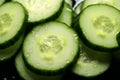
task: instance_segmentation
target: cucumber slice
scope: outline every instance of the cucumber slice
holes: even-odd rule
[[[37,22],[44,22],[52,19],[52,20],[56,18],[60,15],[63,5],[64,0],[13,0],[11,1],[16,1],[22,3],[20,4],[24,4],[23,5],[26,9],[28,11],[28,15],[29,15],[28,21],[32,23]]]
[[[8,47],[14,44],[19,38],[23,33],[25,29],[25,26],[24,26],[27,21],[26,11],[25,11],[24,7],[20,4],[16,2],[9,2],[7,3],[6,3],[1,6],[0,7],[0,49],[3,49]]]
[[[46,23],[36,26],[35,27],[32,31],[28,34],[23,43],[23,56],[24,62],[25,62],[27,67],[32,71],[39,74],[48,75],[54,75],[64,73],[62,72],[67,71],[64,69],[70,69],[67,67],[69,67],[73,64],[76,59],[77,55],[78,57],[79,42],[77,34],[74,30],[70,28],[66,25],[64,23],[56,22],[49,22],[47,23]]]
[[[99,75],[101,75],[106,71],[109,69],[111,62],[111,54],[103,52],[96,51],[89,48],[82,43],[81,42],[81,47],[80,54],[79,58],[76,64],[75,65],[72,70],[73,72],[74,73],[79,76],[88,77],[86,78],[91,77],[95,77]]]
[[[107,4],[113,6],[118,9],[120,10],[120,3],[119,5],[120,1],[120,0],[84,0],[83,6],[82,9],[83,9],[89,5],[96,4]]]
[[[73,25],[72,24],[72,16],[73,18],[72,11],[73,13],[72,8],[71,9],[67,3],[64,3],[64,7],[62,12],[60,16],[55,20],[58,21],[59,21],[64,23],[68,25],[69,26]]]
[[[2,62],[10,60],[16,53],[20,47],[22,43],[23,39],[23,34],[19,39],[19,40],[15,42],[12,46],[9,47],[4,49],[0,49],[0,62]]]
[[[79,26],[80,30],[79,32],[81,33],[79,33],[82,40],[86,45],[92,48],[97,50],[108,51],[112,51],[118,48],[118,44],[116,38],[117,33],[120,31],[120,18],[119,20],[120,15],[120,11],[117,9],[109,5],[105,4],[93,4],[95,5],[91,5],[85,8],[81,13],[79,19]]]
[[[20,51],[15,58],[15,67],[18,73],[22,79],[27,80],[61,80],[59,79],[63,76],[62,75],[52,76],[44,76],[36,74],[27,69],[27,68],[24,63],[22,56],[22,51]]]

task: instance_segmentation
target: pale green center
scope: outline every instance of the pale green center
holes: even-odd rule
[[[10,16],[8,16],[10,15],[6,13],[0,16],[0,36],[1,36],[5,35],[8,31],[10,27],[9,26],[11,25],[11,21],[12,21]]]
[[[52,60],[54,56],[60,52],[63,48],[63,44],[62,40],[57,37],[58,36],[53,35],[49,35],[48,37],[43,38],[43,37],[39,39],[38,43],[39,41],[39,49],[41,53],[44,53],[42,54],[43,56],[42,55],[43,59],[48,60]]]
[[[58,53],[62,50],[63,46],[62,48],[61,41],[56,37],[57,36],[52,35],[48,36],[45,40],[44,38],[43,42],[40,43],[40,51],[43,53],[50,53],[48,52]]]
[[[93,24],[95,29],[97,29],[98,33],[98,35],[103,37],[104,36],[105,38],[105,34],[108,34],[112,32],[112,30],[113,32],[115,28],[115,24],[113,24],[113,23],[110,18],[109,18],[105,16],[100,16],[94,20]]]

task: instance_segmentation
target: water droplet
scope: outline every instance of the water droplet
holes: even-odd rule
[[[67,60],[66,63],[69,64],[70,62],[71,61]]]
[[[74,34],[75,39],[78,39],[78,35],[76,34]]]
[[[26,57],[30,57],[30,56],[29,52],[27,55],[26,53]]]

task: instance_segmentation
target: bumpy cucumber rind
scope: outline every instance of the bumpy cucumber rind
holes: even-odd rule
[[[26,28],[26,25],[28,21],[28,16],[27,12],[23,6],[19,3],[15,2],[7,2],[6,4],[12,3],[14,6],[14,4],[18,4],[21,5],[22,9],[23,8],[25,14],[23,22],[21,26],[21,29],[17,32],[18,33],[13,36],[15,37],[12,37],[12,38],[8,40],[3,43],[0,44],[0,49],[3,49],[8,47],[14,44],[24,32]],[[0,5],[0,7],[1,7],[1,6]]]

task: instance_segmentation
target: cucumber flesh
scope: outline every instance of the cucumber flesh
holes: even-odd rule
[[[78,49],[79,45],[78,44],[79,42],[77,34],[74,30],[70,28],[65,24],[58,22],[49,22],[44,24],[36,26],[27,36],[24,41],[23,46],[23,57],[27,67],[33,71],[40,74],[51,75],[58,74],[64,72],[65,69],[69,69],[68,68],[74,61],[75,60],[78,53],[77,54],[79,47]]]
[[[102,74],[109,69],[111,62],[111,54],[109,53],[101,52],[93,50],[89,48],[82,43],[80,44],[81,46],[80,55],[78,60],[76,64],[75,65],[72,70],[73,72],[74,73],[80,76],[87,77],[94,77]]]
[[[89,5],[96,4],[107,4],[113,6],[118,9],[120,10],[120,3],[119,5],[120,1],[120,0],[84,0],[84,3],[82,9],[83,9]]]
[[[108,51],[113,50],[117,48],[118,48],[118,44],[116,38],[117,33],[120,31],[120,18],[119,20],[120,15],[120,11],[117,9],[109,5],[105,4],[93,4],[95,5],[91,5],[85,8],[80,15],[79,19],[79,23],[80,29],[82,33],[79,34],[83,34],[81,39],[85,39],[83,41],[89,46],[90,46],[95,49]]]
[[[20,51],[15,58],[15,67],[18,72],[19,75],[22,79],[27,80],[61,80],[59,79],[63,76],[62,75],[50,76],[44,76],[36,74],[32,72],[25,66],[22,56],[22,51]]]
[[[54,19],[53,16],[57,17],[59,13],[59,11],[61,11],[63,4],[64,0],[50,0],[52,1],[48,0],[13,0],[11,1],[16,1],[21,3],[26,9],[28,11],[28,15],[29,15],[28,21],[33,23],[34,22],[43,22],[51,18]]]
[[[0,7],[0,49],[3,49],[12,45],[16,42],[23,33],[25,28],[24,24],[27,22],[27,17],[26,12],[23,6],[20,4],[16,2],[8,2],[6,3],[1,6]]]
[[[30,76],[32,75],[28,73],[27,70],[27,69],[22,58],[22,51],[20,51],[17,55],[15,59],[15,66],[18,73],[22,79],[27,80],[38,80],[38,77],[36,74],[37,77],[33,76]]]
[[[59,21],[64,23],[68,25],[69,26],[73,25],[72,24],[72,11],[73,13],[72,8],[71,9],[67,3],[64,3],[64,7],[62,12],[60,16],[55,20],[58,21]]]

